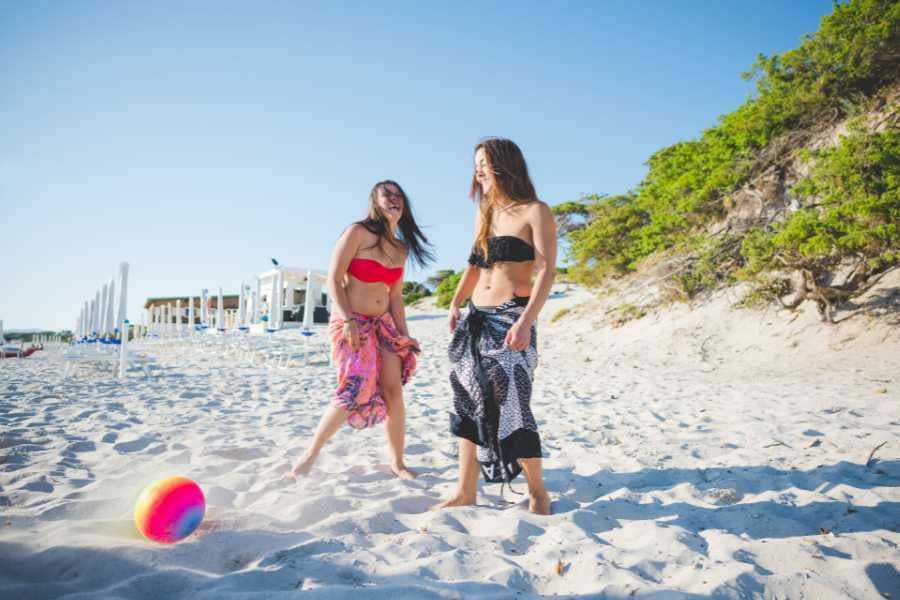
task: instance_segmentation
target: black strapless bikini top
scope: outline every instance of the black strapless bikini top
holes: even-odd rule
[[[483,255],[480,248],[474,247],[467,263],[482,268],[487,268],[497,262],[522,262],[535,260],[534,247],[519,237],[506,235],[487,238],[488,252],[487,260]]]

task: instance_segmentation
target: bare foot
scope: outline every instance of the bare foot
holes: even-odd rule
[[[304,476],[308,474],[312,468],[317,457],[317,454],[312,454],[307,451],[299,458],[297,460],[291,470],[291,476],[295,478],[299,476]]]
[[[550,515],[551,500],[546,491],[541,494],[536,496],[530,496],[529,501],[529,511],[535,514],[544,515]]]
[[[408,468],[404,465],[391,465],[391,472],[397,477],[401,479],[411,480],[416,478],[417,474],[413,471]]]
[[[434,510],[462,506],[471,506],[475,505],[476,496],[466,496],[459,494],[457,494],[432,508]]]

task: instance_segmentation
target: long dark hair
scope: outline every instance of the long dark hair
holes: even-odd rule
[[[369,201],[368,216],[357,223],[379,238],[375,245],[380,247],[383,241],[395,246],[400,245],[404,246],[408,252],[408,258],[421,267],[434,260],[433,254],[429,249],[430,243],[416,224],[409,199],[402,187],[396,182],[392,180],[383,180],[374,185],[369,195]],[[391,234],[390,225],[377,202],[378,190],[388,185],[394,185],[400,192],[404,200],[403,210],[398,223],[396,235]]]
[[[470,189],[470,197],[478,203],[481,216],[481,226],[476,238],[475,245],[481,249],[485,257],[488,253],[487,242],[490,232],[495,204],[502,200],[524,204],[538,200],[534,187],[531,181],[525,159],[519,147],[509,139],[493,137],[484,139],[476,145],[473,153],[477,153],[478,149],[483,149],[487,163],[494,176],[495,184],[486,197],[480,184],[473,173]]]

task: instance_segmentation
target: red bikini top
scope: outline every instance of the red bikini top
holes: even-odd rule
[[[381,282],[389,286],[402,278],[403,274],[403,267],[390,268],[386,267],[381,263],[375,260],[363,258],[353,258],[348,265],[348,273],[361,281],[369,283],[377,282]]]

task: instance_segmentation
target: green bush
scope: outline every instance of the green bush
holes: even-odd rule
[[[430,291],[426,286],[421,283],[412,281],[405,281],[403,284],[403,297],[404,305],[411,305],[423,298],[431,295]]]
[[[435,293],[437,306],[441,308],[449,308],[452,299],[463,272],[461,271],[457,273],[453,273],[445,277],[436,288]]]
[[[571,307],[565,307],[560,309],[551,317],[550,322],[553,323],[557,322],[560,319],[567,315],[571,312]]]
[[[436,289],[444,279],[454,274],[454,269],[443,269],[436,272],[436,274],[430,277],[426,281],[426,283],[431,286],[432,289]]]
[[[860,261],[869,270],[876,271],[897,263],[900,255],[900,133],[890,130],[875,134],[852,128],[836,147],[807,154],[806,159],[815,162],[808,176],[791,189],[791,193],[813,204],[796,211],[785,221],[765,230],[757,229],[745,238],[741,249],[747,263],[741,274],[751,278],[773,269],[805,269],[817,277],[849,257]]]

